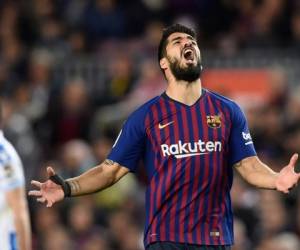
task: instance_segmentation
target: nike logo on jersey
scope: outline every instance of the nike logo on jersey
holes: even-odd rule
[[[173,123],[175,122],[173,121],[170,122],[165,124],[160,124],[160,122],[158,126],[160,130],[161,129],[162,129],[172,124]]]

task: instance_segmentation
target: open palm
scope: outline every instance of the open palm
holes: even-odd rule
[[[64,193],[62,187],[58,185],[49,179],[45,182],[41,182],[34,180],[31,181],[31,184],[38,188],[38,190],[33,190],[29,191],[28,195],[36,197],[38,202],[45,203],[46,201],[46,207],[50,207],[55,203],[64,199]],[[47,168],[47,172],[48,178],[49,178],[55,174],[54,170],[50,167]]]
[[[295,165],[298,158],[298,154],[294,154],[291,158],[289,164],[282,169],[281,170],[279,173],[276,183],[276,189],[279,191],[286,193],[288,193],[290,189],[294,187],[298,182],[300,178],[300,174],[295,172]]]

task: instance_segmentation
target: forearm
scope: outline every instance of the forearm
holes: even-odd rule
[[[276,189],[276,180],[278,175],[279,174],[275,172],[270,168],[267,165],[263,164],[264,171],[260,171],[260,170],[250,173],[247,179],[248,182],[253,185],[259,188],[268,189]]]
[[[127,169],[114,162],[109,160],[105,160],[104,162],[97,166],[89,170],[81,175],[77,177],[71,178],[66,180],[69,185],[71,189],[71,196],[79,196],[94,193],[104,189],[110,186],[119,180],[123,176],[129,171]]]
[[[20,211],[16,214],[15,215],[14,219],[15,229],[16,227],[17,240],[19,248],[17,249],[24,250],[30,250],[32,249],[31,242],[31,230],[29,216],[28,210],[26,205],[26,210]]]
[[[27,201],[25,197],[25,189],[22,187],[6,192],[6,200],[8,204],[12,211],[16,233],[18,245],[18,249],[23,250],[31,250],[31,230],[29,214]]]
[[[279,174],[274,171],[268,166],[262,162],[256,157],[251,157],[245,159],[241,161],[235,165],[237,169],[244,179],[250,184],[259,188],[268,189],[276,189],[276,180]]]

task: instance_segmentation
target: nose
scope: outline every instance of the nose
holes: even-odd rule
[[[184,42],[184,47],[188,47],[192,46],[192,41],[188,39],[185,39]]]

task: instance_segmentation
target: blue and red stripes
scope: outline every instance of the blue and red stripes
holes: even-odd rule
[[[146,195],[147,205],[145,244],[157,241],[163,241],[184,242],[192,244],[207,245],[231,244],[232,240],[231,226],[231,208],[229,195],[232,179],[232,171],[227,165],[227,156],[228,150],[226,145],[231,127],[230,109],[223,106],[223,102],[208,93],[192,106],[188,106],[167,98],[162,97],[150,107],[145,122],[147,134],[153,153],[153,168],[148,170],[149,184]],[[222,142],[222,152],[210,152],[200,155],[178,158],[173,155],[165,156],[162,153],[161,145],[175,145],[180,141],[184,143],[193,143],[199,141],[208,142]],[[221,128],[208,127],[207,116],[221,116]],[[158,124],[171,124],[162,129]],[[215,231],[219,232],[218,236],[210,234]]]

